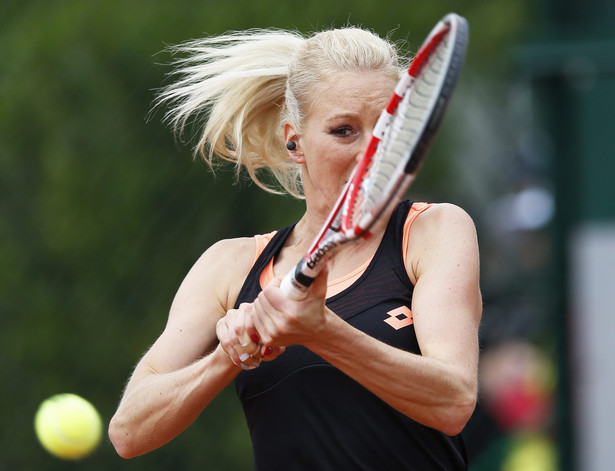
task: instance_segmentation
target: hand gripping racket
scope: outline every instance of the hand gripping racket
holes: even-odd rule
[[[397,84],[390,102],[380,115],[365,153],[359,161],[322,229],[305,256],[283,279],[281,289],[290,298],[298,300],[304,298],[317,275],[339,247],[347,242],[367,237],[375,222],[391,207],[398,202],[414,179],[437,131],[454,88],[464,60],[469,32],[467,20],[451,12],[443,18],[432,30],[413,59],[407,71]]]

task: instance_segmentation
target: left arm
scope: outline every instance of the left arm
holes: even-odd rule
[[[279,289],[279,282],[273,283],[261,293],[255,302],[254,325],[266,345],[302,344],[354,379],[390,405],[418,422],[451,435],[460,433],[474,410],[477,394],[478,332],[482,308],[479,287],[478,247],[473,223],[466,213],[453,205],[435,205],[418,217],[413,226],[408,251],[408,274],[415,284],[412,307],[415,330],[422,354],[418,355],[392,347],[352,327],[325,307],[326,269],[319,277],[305,300],[297,302],[288,300]]]

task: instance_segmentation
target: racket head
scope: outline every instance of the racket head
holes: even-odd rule
[[[440,20],[427,37],[397,85],[394,94],[375,127],[372,138],[350,182],[340,228],[350,237],[365,237],[373,225],[388,208],[401,198],[417,174],[439,128],[456,84],[465,56],[469,34],[468,22],[462,17],[452,12]]]
[[[283,279],[281,289],[289,298],[300,300],[306,296],[310,286],[324,265],[343,244],[368,235],[375,222],[392,206],[398,202],[414,179],[438,130],[454,88],[465,57],[469,33],[467,21],[457,14],[449,13],[431,31],[396,86],[394,94],[378,120],[367,148],[354,170],[322,229],[305,256]]]

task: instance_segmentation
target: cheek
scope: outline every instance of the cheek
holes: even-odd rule
[[[311,161],[312,165],[311,172],[312,175],[318,174],[321,179],[328,180],[339,178],[340,173],[344,173],[352,160],[352,155],[349,151],[350,146],[344,145],[325,145],[315,146]]]

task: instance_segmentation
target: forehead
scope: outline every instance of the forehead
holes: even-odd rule
[[[386,106],[393,92],[397,79],[380,71],[365,70],[363,71],[341,71],[330,75],[316,84],[313,90],[313,98],[310,114],[335,114],[343,110],[350,113],[364,113],[367,108],[379,111]]]

